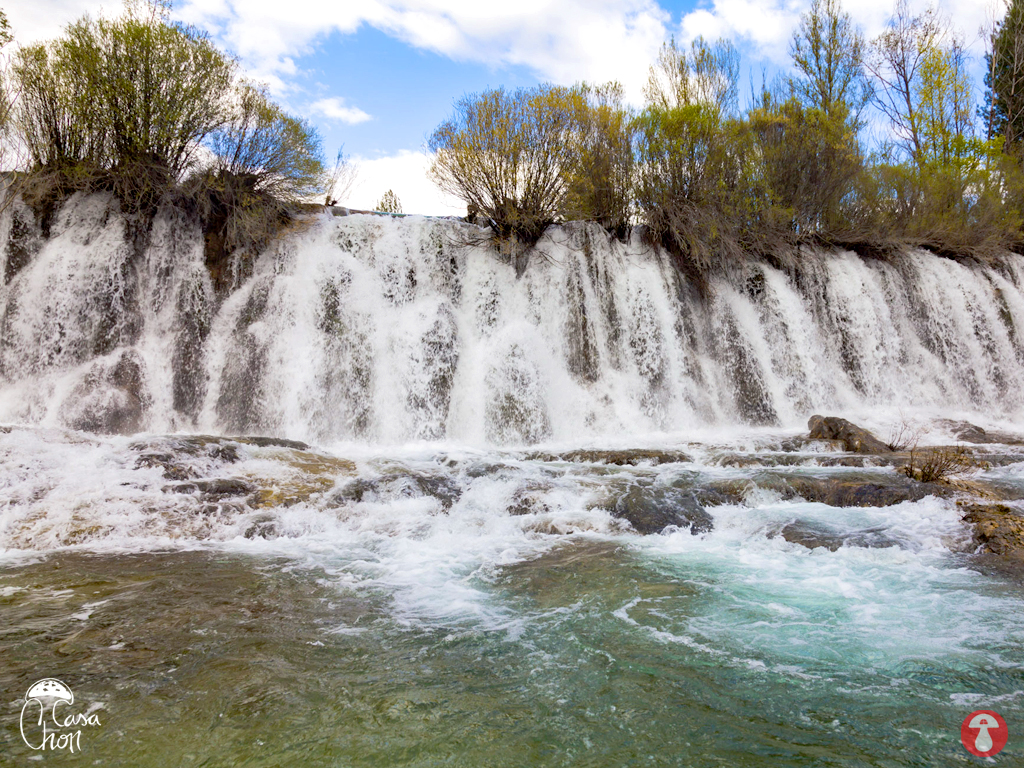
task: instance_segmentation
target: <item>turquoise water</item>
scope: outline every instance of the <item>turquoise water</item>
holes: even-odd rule
[[[954,502],[932,498],[881,508],[837,508],[776,495],[751,482],[743,502],[708,507],[715,529],[698,536],[683,528],[645,537],[632,533],[594,502],[615,483],[751,478],[764,468],[732,469],[706,459],[657,467],[619,467],[478,456],[457,465],[437,459],[463,491],[448,510],[427,494],[379,491],[342,507],[321,499],[244,513],[187,511],[156,490],[147,513],[172,521],[179,535],[153,539],[120,509],[123,493],[149,494],[118,440],[78,447],[20,437],[21,472],[10,468],[3,532],[9,545],[26,531],[75,541],[43,550],[8,545],[0,562],[0,764],[107,765],[509,766],[732,765],[883,766],[972,764],[959,741],[959,724],[972,709],[995,708],[1008,722],[1011,740],[996,764],[1016,765],[1024,756],[1024,602],[1020,575],[974,553]],[[43,677],[57,677],[75,692],[74,711],[97,713],[101,725],[83,728],[80,753],[33,753],[21,740],[17,725],[26,689]],[[80,478],[79,495],[104,487],[108,496],[67,513],[56,511],[57,492],[26,494],[50,469]],[[430,460],[407,456],[358,460],[359,476],[387,477],[386,467],[425,472]],[[835,534],[838,544],[811,549],[778,534],[793,521]],[[526,514],[510,514],[506,501],[524,488],[543,497],[543,505]],[[282,455],[254,449],[234,471],[266,469]],[[244,536],[254,515],[274,517],[274,536]],[[810,456],[806,466],[787,471],[843,478],[849,469],[817,467]],[[991,471],[1011,484],[1016,476],[1004,467]],[[78,456],[80,468],[68,471],[67,451]]]

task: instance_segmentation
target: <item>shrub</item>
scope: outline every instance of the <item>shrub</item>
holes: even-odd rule
[[[572,92],[565,88],[543,85],[535,88],[510,91],[499,89],[465,97],[457,102],[453,116],[438,127],[429,139],[428,147],[436,155],[429,174],[441,189],[465,201],[468,208],[490,218],[496,236],[504,240],[513,238],[529,246],[535,244],[564,208],[568,184],[564,172],[575,162],[575,147],[566,139],[573,134],[575,121]]]
[[[801,235],[837,231],[846,228],[842,207],[852,190],[863,163],[855,128],[845,109],[834,106],[831,114],[821,108],[804,106],[793,97],[779,103],[770,103],[749,113],[747,120],[756,148],[757,172],[778,211],[775,218],[788,232]]]
[[[944,482],[956,475],[978,469],[981,465],[969,450],[963,446],[939,447],[921,450],[915,448],[911,450],[908,464],[903,467],[903,472],[907,477],[924,482]]]
[[[564,219],[594,221],[620,236],[624,236],[630,226],[633,203],[634,145],[635,127],[632,114],[623,105],[623,88],[618,82],[600,86],[580,85],[572,90],[575,117],[573,131],[569,138],[575,151],[575,159],[571,167],[566,170],[568,187],[561,214]]]
[[[741,152],[733,151],[737,144],[733,126],[724,123],[715,109],[700,104],[672,108],[650,107],[638,117],[638,168],[637,201],[641,216],[650,233],[675,256],[680,266],[693,277],[700,277],[723,259],[739,258],[742,252],[734,225],[736,221],[735,201],[742,198],[744,160]]]
[[[399,214],[403,213],[401,203],[397,195],[389,188],[375,206],[375,210],[384,213]]]
[[[14,68],[14,83],[24,96],[19,103],[17,124],[35,170],[74,189],[95,182],[100,170],[103,183],[109,183],[129,211],[152,211],[164,193],[193,165],[201,142],[224,120],[224,103],[231,81],[234,64],[214,47],[204,34],[191,27],[170,23],[168,3],[155,0],[147,3],[128,1],[124,13],[115,19],[85,17],[69,25],[61,38],[45,45],[32,46],[21,53]]]
[[[213,155],[212,162],[188,181],[186,190],[197,204],[206,227],[206,260],[219,277],[225,258],[239,249],[263,248],[287,221],[295,205],[325,194],[326,176],[319,136],[309,124],[289,116],[270,100],[264,87],[243,83],[238,87],[227,121],[210,134],[207,144]]]

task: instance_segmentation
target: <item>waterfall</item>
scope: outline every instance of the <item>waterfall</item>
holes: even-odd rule
[[[956,262],[913,249],[888,262],[842,252],[801,250],[786,271],[754,260],[711,282],[709,297],[699,298],[662,252],[635,239],[623,244],[593,225],[573,224],[549,229],[518,278],[514,264],[489,244],[485,230],[455,220],[321,215],[305,220],[255,259],[250,276],[225,297],[216,295],[204,265],[202,232],[194,222],[170,207],[159,212],[144,252],[133,248],[115,202],[106,195],[78,196],[62,207],[45,238],[20,203],[6,211],[0,229],[4,283],[0,291],[0,422],[66,427],[91,431],[263,433],[316,442],[351,441],[380,444],[443,440],[508,446],[553,441],[618,439],[726,424],[797,425],[814,412],[862,413],[881,408],[984,414],[993,419],[1020,419],[1024,405],[1024,259],[1009,254],[996,266]]]

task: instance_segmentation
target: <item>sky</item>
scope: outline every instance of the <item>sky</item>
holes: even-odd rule
[[[811,0],[520,0],[498,3],[461,0],[175,0],[172,16],[205,30],[226,51],[237,56],[248,77],[266,82],[277,100],[292,114],[308,119],[319,129],[327,156],[332,159],[341,146],[356,168],[356,181],[341,203],[354,208],[373,208],[385,191],[393,189],[407,213],[463,215],[464,204],[439,192],[428,179],[427,138],[462,96],[490,88],[619,80],[629,100],[639,106],[649,67],[663,42],[671,38],[685,43],[697,36],[730,38],[741,52],[744,80],[758,83],[789,67],[788,44]],[[117,15],[122,7],[119,0],[0,0],[19,44],[57,37],[64,25],[87,13]],[[1003,0],[938,0],[938,5],[960,31],[976,61],[976,76],[984,50],[981,31],[1002,6]],[[846,8],[869,38],[881,32],[892,10],[893,0],[846,0]],[[924,10],[929,0],[909,0],[912,9]]]

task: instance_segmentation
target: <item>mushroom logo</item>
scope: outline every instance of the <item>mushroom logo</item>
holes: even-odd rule
[[[971,754],[983,757],[989,757],[998,754],[1006,745],[1008,738],[1008,729],[1005,721],[997,712],[990,710],[978,710],[969,714],[964,720],[961,727],[961,739],[964,746]]]
[[[39,724],[42,724],[44,714],[48,705],[54,704],[60,699],[71,705],[75,699],[71,690],[62,682],[53,678],[46,678],[35,683],[29,688],[25,696],[25,704],[22,711],[34,700],[40,707]]]

